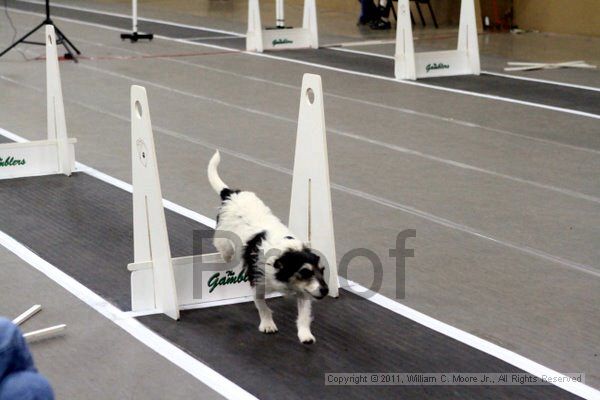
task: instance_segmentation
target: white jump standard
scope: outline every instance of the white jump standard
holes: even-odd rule
[[[283,0],[276,0],[276,27],[272,29],[264,29],[261,21],[259,0],[249,0],[248,5],[248,28],[246,38],[246,51],[262,52],[266,50],[285,49],[318,48],[318,32],[315,0],[304,0],[303,21],[301,28],[295,28],[285,27],[284,16],[284,7]]]
[[[206,254],[175,258],[171,255],[148,105],[145,89],[139,86],[131,87],[132,154],[134,249],[134,262],[128,265],[131,275],[132,311],[141,314],[163,313],[174,319],[179,319],[179,309],[198,308],[253,300],[254,292],[248,282],[236,278],[243,275],[242,264],[223,272],[223,260],[219,253]],[[294,167],[289,226],[296,235],[320,253],[327,263],[326,274],[330,297],[338,297],[339,290],[333,228],[321,81],[319,76],[306,74],[303,80]],[[224,284],[215,284],[211,281],[218,272],[224,280]],[[194,263],[202,266],[201,277],[195,276]],[[194,284],[202,286],[201,295],[194,291]]]
[[[460,20],[457,50],[451,50],[415,53],[414,47],[412,27],[410,16],[409,0],[398,0],[398,14],[395,53],[395,79],[404,79],[415,80],[420,78],[462,75],[480,75],[480,64],[477,31],[474,0],[461,0]]]
[[[124,33],[120,35],[122,40],[129,39],[132,43],[142,39],[152,40],[154,35],[151,33],[138,33],[138,0],[132,0],[132,29],[131,33]]]
[[[45,31],[46,47],[47,116],[47,139],[28,142],[8,143],[0,145],[0,179],[17,178],[21,177],[58,174],[71,175],[74,169],[74,149],[75,139],[69,139],[67,135],[66,124],[57,51],[55,31],[53,25],[46,25]]]

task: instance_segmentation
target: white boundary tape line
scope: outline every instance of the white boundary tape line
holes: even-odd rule
[[[5,247],[56,282],[131,334],[145,344],[223,395],[231,399],[255,398],[235,384],[162,338],[133,318],[137,314],[124,312],[118,309],[87,288],[41,258],[0,230],[0,243]],[[429,328],[495,357],[538,377],[545,375],[559,376],[559,373],[516,353],[431,317],[382,295],[371,291],[359,284],[340,276],[341,287],[348,289],[367,300]],[[587,399],[600,399],[600,391],[585,384],[570,381],[552,383],[558,387]],[[132,192],[131,185],[78,162],[79,170],[128,191]],[[164,206],[176,212],[184,211],[183,215],[202,223],[210,220],[215,227],[215,221],[200,214],[170,202],[175,209],[168,207],[166,200]],[[19,137],[23,142],[27,140],[0,128],[0,133],[8,137]],[[208,369],[208,375],[197,376],[197,372]],[[233,386],[225,391],[221,385],[216,387],[211,384],[228,385]],[[223,390],[228,394],[234,394],[241,397],[228,396],[217,389]]]
[[[559,82],[536,78],[521,76],[490,71],[482,71],[483,74],[496,76],[508,78],[512,79],[529,81],[548,84],[573,88],[600,92],[600,87],[595,87],[576,84]]]
[[[381,45],[390,44],[394,44],[396,40],[395,38],[393,39],[376,39],[372,40],[356,41],[344,42],[329,44],[322,47],[330,48],[334,47],[339,48],[361,46]]]
[[[369,51],[356,50],[343,47],[326,47],[327,49],[337,51],[355,54],[365,55],[375,57],[387,59],[394,60],[394,56],[379,53],[367,52]]]
[[[371,291],[354,282],[340,277],[340,280],[344,286],[352,288],[352,292],[395,313],[403,316],[431,329],[495,357],[540,378],[544,375],[551,376],[564,376],[558,372],[533,361],[516,353],[485,340],[426,315],[380,294]],[[577,382],[555,383],[555,385],[569,392],[587,399],[600,399],[600,391],[587,385]]]
[[[355,71],[309,62],[278,56],[272,53],[263,53],[242,51],[233,48],[183,39],[179,39],[155,34],[154,38],[186,44],[211,48],[228,51],[234,51],[253,56],[261,57],[323,69],[358,76],[370,78],[403,84],[425,87],[430,89],[489,99],[543,109],[595,119],[600,119],[600,114],[587,113],[582,111],[552,106],[486,94],[457,89],[442,87],[415,81],[402,80],[398,80],[392,77],[388,77],[367,73]],[[114,27],[62,17],[55,17],[53,18],[78,24],[97,27],[119,32],[124,31]],[[41,13],[25,11],[9,7],[13,11],[19,13],[37,15],[41,15]],[[92,10],[88,11],[100,14],[110,15],[103,12]],[[194,27],[197,29],[205,29],[200,27]]]

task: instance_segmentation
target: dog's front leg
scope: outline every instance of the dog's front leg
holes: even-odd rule
[[[224,237],[218,237],[216,233],[213,242],[214,246],[221,255],[224,261],[228,263],[232,261],[233,257],[234,257],[235,251],[233,244],[230,240]]]
[[[313,344],[316,340],[312,334],[310,329],[310,325],[312,321],[311,310],[311,300],[303,297],[298,297],[297,303],[298,305],[298,316],[297,321],[298,337],[301,342],[305,344]]]
[[[272,312],[270,308],[266,305],[264,290],[262,294],[258,287],[255,292],[255,297],[254,302],[259,314],[260,320],[259,331],[265,333],[274,333],[278,331],[278,329],[272,317]]]

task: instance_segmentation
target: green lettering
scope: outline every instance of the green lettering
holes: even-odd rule
[[[9,157],[3,158],[0,157],[0,167],[7,167],[25,165],[27,160],[23,159],[16,159],[12,156],[7,156]]]
[[[214,290],[218,285],[218,279],[220,275],[218,272],[217,272],[209,278],[208,282],[208,286],[210,287],[209,293],[212,293]]]
[[[285,44],[289,44],[293,43],[293,41],[286,38],[281,38],[279,39],[275,39],[272,41],[272,45],[275,47],[277,45]]]

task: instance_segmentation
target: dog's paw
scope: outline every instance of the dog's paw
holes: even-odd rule
[[[263,333],[275,333],[279,330],[274,322],[275,321],[269,320],[271,321],[261,321],[260,325],[259,326],[259,331]]]
[[[234,252],[226,252],[222,254],[222,256],[223,260],[227,263],[229,263],[233,260],[234,256]]]
[[[312,344],[316,342],[316,339],[309,330],[302,330],[298,331],[298,337],[302,344]]]

